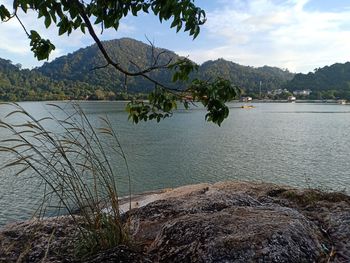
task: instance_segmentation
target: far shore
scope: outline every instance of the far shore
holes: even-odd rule
[[[132,101],[130,100],[47,100],[49,101],[41,100],[35,100],[31,101],[17,101],[13,103],[51,103],[60,102],[67,103],[71,102],[84,103],[98,102],[105,103],[122,102],[127,103]],[[290,101],[286,100],[281,100],[261,99],[253,99],[252,101],[246,102],[235,100],[231,101],[231,103],[291,103]],[[313,100],[301,99],[297,99],[294,103],[307,103],[328,104],[339,104],[337,100],[330,100],[332,99],[324,100]],[[10,103],[12,102],[5,101],[1,102],[0,100],[0,103]],[[149,101],[146,99],[141,100],[141,98],[140,101],[147,102]],[[350,103],[345,103],[349,105],[350,105]]]

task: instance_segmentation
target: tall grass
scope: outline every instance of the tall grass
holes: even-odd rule
[[[14,157],[4,167],[16,168],[16,175],[31,173],[41,179],[44,184],[43,201],[38,210],[38,215],[43,215],[46,209],[47,200],[56,201],[54,206],[58,209],[62,209],[73,218],[80,235],[79,250],[80,255],[88,255],[129,241],[128,234],[121,221],[118,198],[116,169],[112,168],[112,156],[118,156],[123,162],[128,177],[130,190],[130,177],[125,155],[117,136],[108,118],[101,118],[101,127],[95,128],[80,107],[76,104],[71,104],[68,108],[51,104],[47,105],[60,113],[39,119],[33,116],[20,105],[12,103],[5,106],[11,108],[10,112],[0,122],[0,128],[9,131],[12,137],[0,140],[0,150]],[[102,212],[102,207],[109,207],[108,213]]]

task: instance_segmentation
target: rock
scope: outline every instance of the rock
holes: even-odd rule
[[[235,193],[227,189],[212,188],[200,194],[180,196],[166,200],[158,201],[130,213],[132,220],[136,226],[133,233],[137,240],[144,240],[147,245],[147,251],[153,258],[154,262],[316,262],[322,257],[322,243],[324,238],[322,233],[317,226],[296,210],[271,204],[263,204],[248,194],[240,193]]]
[[[124,245],[123,245],[104,251],[102,251],[96,255],[86,260],[83,261],[86,263],[99,263],[103,262],[104,263],[131,263],[129,262],[136,263],[152,263],[152,260],[145,254],[141,252],[137,251],[137,249],[131,249],[131,248]]]
[[[304,190],[270,184],[241,182],[222,182],[214,184],[202,184],[159,191],[137,196],[132,200],[134,208],[123,215],[123,219],[130,225],[130,234],[134,241],[132,246],[119,246],[102,252],[81,262],[94,263],[103,262],[259,262],[350,262],[350,197],[340,193],[326,193],[316,190]],[[0,262],[15,262],[19,257],[21,262],[74,262],[74,243],[77,237],[76,227],[68,216],[54,219],[37,220],[10,225],[0,232]],[[127,211],[126,200],[120,202]]]
[[[321,245],[318,241],[317,232],[316,228],[307,224],[303,218],[288,211],[283,210],[255,209],[238,208],[236,209],[228,209],[218,214],[204,214],[193,216],[185,216],[167,223],[162,229],[152,245],[150,253],[155,255],[156,261],[165,262],[278,262],[315,262],[320,256]],[[280,213],[285,214],[285,219],[276,221],[276,219],[282,217]]]
[[[61,217],[48,218],[44,220],[35,219],[19,223],[10,224],[3,229],[0,233],[0,262],[8,263],[13,262],[73,262],[70,259],[74,253],[74,242],[76,241],[78,232],[72,218],[65,216],[59,216]]]

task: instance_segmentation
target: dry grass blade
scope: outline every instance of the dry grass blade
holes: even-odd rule
[[[7,118],[13,115],[18,114],[18,113],[27,115],[27,113],[23,110],[15,110],[13,111],[12,111],[5,116],[5,118]]]
[[[23,157],[20,157],[18,158],[14,161],[8,163],[3,166],[3,168],[5,168],[15,166],[22,165],[26,165],[28,160],[32,158],[34,156],[27,156]]]
[[[110,165],[111,152],[116,152],[126,167],[128,179],[130,184],[129,170],[124,152],[108,118],[101,119],[105,127],[94,128],[89,119],[78,105],[72,104],[67,110],[63,107],[53,104],[47,104],[58,110],[57,116],[46,117],[37,119],[17,104],[5,104],[14,107],[13,111],[7,114],[4,120],[0,120],[0,128],[8,130],[12,137],[1,140],[0,151],[10,153],[15,159],[5,164],[4,168],[16,167],[20,169],[14,174],[21,175],[30,171],[45,184],[42,205],[38,208],[39,216],[50,208],[64,209],[75,221],[81,237],[79,248],[79,255],[88,255],[97,251],[109,248],[129,240],[127,233],[120,219],[116,177],[117,170]],[[102,143],[101,138],[104,134],[114,140],[114,145]],[[109,203],[111,213],[106,214],[101,211],[101,204]],[[80,221],[76,220],[76,214],[72,211],[79,211]],[[14,116],[16,123],[10,121]],[[54,126],[56,130],[49,129]],[[17,122],[23,120],[22,124]],[[49,200],[49,205],[45,202]]]

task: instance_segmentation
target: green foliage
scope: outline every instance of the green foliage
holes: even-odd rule
[[[319,99],[338,99],[336,98],[346,99],[350,100],[350,62],[342,64],[338,63],[321,68],[315,69],[315,72],[311,73],[305,74],[300,73],[295,75],[295,76],[291,81],[286,84],[286,88],[292,91],[297,90],[310,89],[312,92],[310,98]]]
[[[161,0],[134,0],[118,1],[110,0],[85,2],[81,1],[74,1],[36,0],[22,0],[18,1],[13,1],[13,13],[17,15],[18,11],[21,10],[25,13],[32,9],[38,13],[38,18],[44,17],[44,24],[47,28],[51,26],[57,26],[59,35],[70,34],[74,31],[78,30],[85,34],[86,30],[86,18],[96,24],[100,24],[102,28],[112,28],[118,30],[121,19],[129,15],[137,16],[140,13],[147,13],[151,12],[158,17],[160,21],[172,19],[171,28],[175,27],[177,31],[181,30],[188,31],[189,35],[196,38],[200,31],[200,26],[204,24],[206,19],[204,10],[194,5],[193,0],[169,0],[165,1]],[[32,51],[39,60],[48,59],[49,55],[55,46],[48,40],[43,40],[38,33],[32,33],[28,36],[31,40]],[[4,5],[0,5],[0,17],[2,21],[6,21],[12,17],[8,9]]]
[[[81,99],[93,98],[97,90],[103,91],[105,99],[110,99],[111,95],[111,91],[105,89],[98,85],[92,85],[80,81],[64,80],[54,80],[46,76],[35,70],[21,69],[14,65],[8,60],[0,59],[0,101],[13,101],[48,100]]]
[[[231,85],[229,81],[220,78],[212,82],[204,81],[196,79],[192,81],[192,83],[190,87],[181,92],[170,92],[164,89],[157,87],[154,92],[150,93],[148,98],[150,102],[146,103],[143,101],[131,101],[127,106],[127,111],[129,114],[129,119],[132,119],[136,124],[140,121],[145,121],[154,119],[158,122],[162,119],[172,116],[173,112],[177,107],[178,102],[182,103],[186,109],[189,107],[189,101],[202,103],[206,108],[208,112],[205,117],[207,121],[210,121],[220,126],[224,119],[228,117],[229,113],[229,110],[225,103],[235,99],[239,93],[239,89]]]
[[[251,95],[254,93],[259,94],[260,88],[260,80],[262,84],[261,86],[262,92],[266,92],[269,90],[273,90],[281,88],[290,80],[293,78],[294,74],[289,72],[289,71],[274,67],[265,66],[257,68],[247,66],[243,66],[223,59],[217,59],[219,60],[205,62],[199,67],[198,78],[203,79],[214,79],[219,76],[230,81],[240,88],[247,94]]]
[[[279,94],[271,95],[270,96],[271,99],[280,100],[287,100],[289,96],[293,96],[294,95],[290,92],[284,92],[283,90],[283,92]]]
[[[175,82],[180,80],[181,81],[187,81],[189,80],[189,76],[194,70],[198,71],[199,66],[194,63],[188,59],[180,59],[174,63],[169,65],[168,68],[175,71],[174,75],[173,73],[172,81]]]
[[[290,190],[283,191],[280,195],[280,196],[296,203],[299,205],[304,206],[316,205],[319,201],[320,202],[324,201],[337,203],[338,202],[345,202],[350,203],[350,199],[346,194],[339,192],[329,192],[329,193],[315,189],[309,189],[304,191]]]
[[[113,28],[117,31],[121,19],[131,14],[136,16],[140,13],[147,13],[152,12],[160,21],[172,19],[171,27],[178,31],[182,29],[195,39],[200,31],[200,26],[204,24],[206,20],[205,12],[194,4],[192,0],[137,0],[115,1],[109,0],[84,2],[86,1],[62,1],[50,0],[45,1],[35,0],[13,1],[13,14],[9,19],[16,17],[31,40],[30,45],[35,57],[39,60],[47,59],[55,46],[48,40],[42,39],[38,32],[31,30],[30,35],[18,16],[20,9],[26,14],[30,9],[38,12],[38,18],[44,17],[45,28],[57,26],[59,35],[66,34],[70,35],[73,31],[78,30],[85,34],[87,28],[89,33],[96,42],[103,63],[96,67],[106,69],[109,65],[126,79],[122,82],[116,84],[127,88],[126,76],[138,76],[144,80],[150,81],[155,87],[154,91],[150,93],[149,100],[151,105],[140,103],[132,103],[127,109],[133,122],[152,120],[158,120],[171,116],[172,112],[176,107],[176,100],[182,100],[182,94],[172,93],[173,89],[177,91],[184,89],[202,102],[209,112],[205,118],[219,125],[228,115],[228,108],[223,104],[236,96],[232,91],[229,85],[223,81],[214,81],[210,84],[198,81],[192,81],[191,88],[185,88],[190,83],[183,83],[181,87],[168,86],[169,81],[164,84],[150,76],[150,72],[155,72],[161,69],[171,70],[175,73],[171,78],[173,82],[181,81],[188,82],[193,69],[198,68],[194,63],[187,59],[177,59],[173,61],[169,60],[163,64],[158,61],[163,52],[155,55],[153,46],[151,50],[152,64],[142,70],[139,61],[129,61],[127,69],[120,59],[116,63],[112,58],[120,58],[106,51],[108,48],[100,42],[94,31],[92,23],[101,25],[102,29],[107,28]],[[1,6],[1,17],[4,22],[9,13],[5,7]],[[105,98],[103,91],[97,89],[94,94],[97,99]],[[69,66],[62,67],[62,71],[69,71]],[[199,97],[203,91],[211,93]],[[85,65],[93,64],[83,60]],[[189,102],[185,101],[184,106],[188,107]],[[133,52],[132,57],[138,59]]]
[[[121,244],[129,244],[130,242],[129,238],[119,219],[116,222],[114,217],[106,214],[101,213],[99,218],[97,222],[98,228],[83,229],[84,235],[79,241],[76,247],[76,252],[77,258],[82,259],[86,258],[97,253],[102,250],[115,247]]]
[[[162,119],[172,116],[173,110],[177,108],[176,100],[178,99],[178,96],[165,90],[161,88],[157,87],[153,92],[149,93],[148,98],[149,102],[145,103],[147,102],[137,100],[133,100],[129,103],[127,105],[126,109],[129,115],[129,119],[131,119],[134,123],[138,123],[139,121],[156,120],[158,123]]]
[[[171,88],[184,89],[190,84],[184,83],[195,78],[207,80],[208,79],[215,79],[219,76],[230,81],[247,93],[254,91],[259,93],[259,81],[262,81],[263,89],[277,89],[284,85],[288,79],[292,78],[293,74],[277,68],[264,67],[260,68],[255,68],[243,66],[225,60],[209,61],[199,66],[187,59],[182,59],[174,53],[168,50],[157,48],[153,49],[154,54],[152,55],[152,47],[141,42],[126,38],[103,42],[106,49],[113,57],[118,57],[118,60],[129,70],[136,70],[135,66],[129,62],[131,60],[142,68],[147,68],[152,64],[153,56],[159,56],[159,64],[165,64],[170,60],[174,61],[166,68],[150,72],[147,75]],[[117,94],[125,90],[124,84],[125,76],[112,67],[108,67],[97,70],[90,70],[93,68],[104,64],[104,60],[95,44],[93,46],[78,50],[72,54],[58,58],[49,63],[45,63],[42,67],[38,68],[41,73],[51,78],[58,80],[68,79],[66,80],[86,82],[92,85],[98,85],[109,89]],[[154,85],[143,78],[139,77],[127,78],[127,91],[131,93],[148,93],[154,91]],[[176,83],[172,82],[176,79]],[[193,72],[188,75],[193,69]]]
[[[29,36],[30,42],[31,50],[34,54],[35,58],[36,56],[38,60],[41,60],[48,59],[50,53],[54,50],[55,50],[55,46],[47,39],[46,40],[41,38],[39,34],[36,31],[32,30],[31,31]]]
[[[117,94],[126,91],[130,93],[148,93],[154,90],[154,84],[141,77],[128,77],[127,82],[125,87],[125,75],[110,66],[99,69],[93,70],[93,68],[105,65],[106,61],[95,44],[86,48],[83,48],[71,54],[60,57],[49,63],[46,63],[41,67],[36,70],[50,78],[59,81],[64,80],[84,82],[92,86],[96,86],[103,87],[104,90],[109,90]],[[143,43],[129,38],[124,38],[116,40],[104,41],[103,44],[108,53],[113,57],[118,58],[118,62],[130,71],[135,71],[139,70],[135,64],[142,69],[150,67],[154,63],[154,59],[157,58],[160,65],[166,65],[170,60],[174,63],[180,59],[175,53],[165,49],[157,48],[153,48],[149,45]],[[166,67],[147,73],[148,76],[172,88],[179,86],[183,88],[183,84],[178,85],[172,82],[172,73],[174,72]]]
[[[0,5],[0,19],[3,21],[5,21],[10,18],[11,14],[10,13],[6,8],[4,5]]]
[[[224,104],[238,97],[236,96],[239,95],[239,91],[236,87],[232,86],[230,82],[224,79],[219,78],[213,82],[207,82],[199,80],[194,80],[191,86],[188,91],[192,94],[194,100],[199,101],[205,106],[208,111],[205,117],[207,121],[210,121],[219,125],[220,126],[224,119],[228,117],[229,113],[229,108]]]
[[[152,96],[158,96],[153,84],[140,77],[128,78],[125,86],[125,76],[111,67],[95,70],[91,68],[104,64],[104,59],[101,55],[96,45],[94,45],[56,59],[49,63],[45,63],[42,67],[32,70],[21,70],[8,61],[0,59],[0,100],[44,100],[67,99],[133,99],[137,93],[152,94],[150,100],[153,101]],[[264,79],[271,82],[282,83],[290,74],[281,70],[273,68],[268,75],[264,75],[267,67],[257,69],[243,66],[222,60],[214,62],[206,62],[201,67],[186,59],[182,59],[174,53],[164,49],[154,48],[139,41],[124,38],[122,39],[103,42],[106,49],[112,56],[117,57],[128,70],[136,70],[135,66],[129,61],[131,60],[142,68],[147,68],[152,64],[154,57],[158,57],[159,64],[165,64],[170,60],[174,61],[167,68],[149,72],[149,76],[168,87],[184,91],[191,86],[192,79],[208,79],[215,80],[217,75],[238,85],[247,94],[251,90],[258,90],[259,79]],[[166,112],[160,118],[172,116]],[[152,119],[158,120],[157,116],[153,115]],[[172,83],[173,78],[178,82]],[[159,105],[154,105],[160,109]]]

